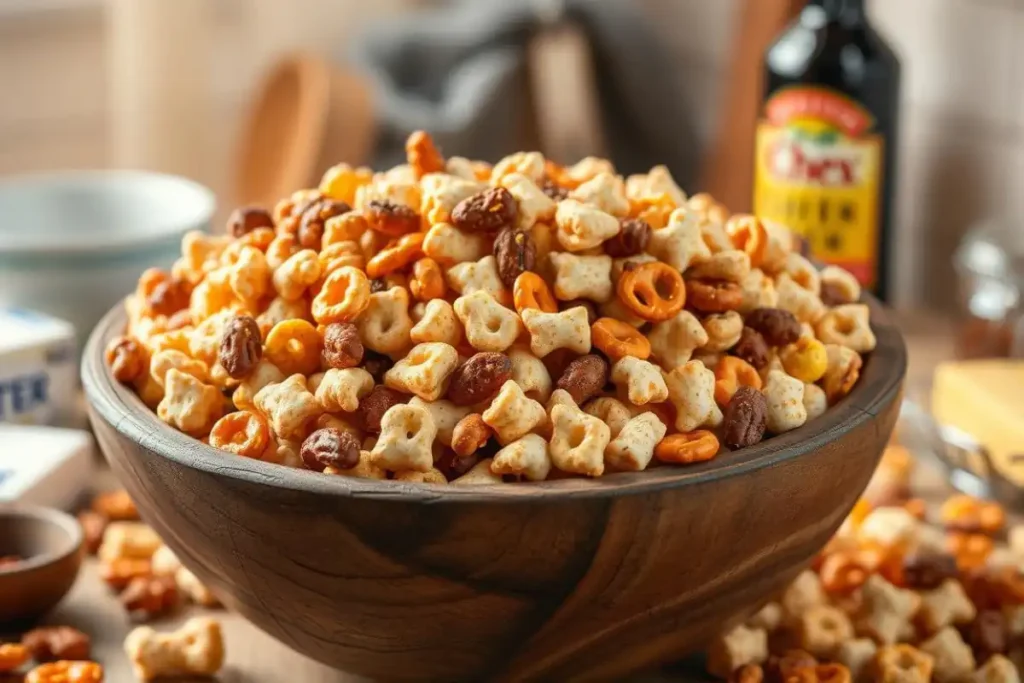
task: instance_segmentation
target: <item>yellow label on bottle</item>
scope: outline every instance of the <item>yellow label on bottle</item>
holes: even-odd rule
[[[882,183],[882,139],[868,132],[875,124],[869,113],[852,100],[827,89],[796,86],[777,92],[767,102],[764,119],[757,125],[754,206],[755,215],[786,225],[807,240],[812,255],[824,262],[842,266],[854,274],[863,285],[870,287],[876,284],[879,264],[878,237]]]

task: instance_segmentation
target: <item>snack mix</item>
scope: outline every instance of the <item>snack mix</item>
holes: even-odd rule
[[[190,232],[171,271],[147,270],[127,302],[128,328],[105,351],[114,378],[131,386],[163,422],[230,454],[335,475],[434,483],[494,483],[634,471],[660,464],[698,463],[797,428],[849,393],[876,341],[855,278],[835,266],[819,270],[801,254],[787,229],[747,215],[731,215],[707,195],[686,196],[663,166],[623,179],[606,160],[590,157],[565,168],[534,152],[513,154],[492,165],[459,157],[443,158],[428,135],[417,131],[407,141],[408,163],[379,174],[341,164],[328,170],[317,188],[297,191],[269,210],[252,207],[235,210],[222,237]]]
[[[865,495],[814,562],[782,593],[746,621],[715,640],[706,653],[708,673],[735,683],[1018,683],[1024,663],[1024,525],[1006,530],[1006,515],[998,504],[957,494],[933,509],[909,495],[909,476],[913,463],[906,449],[891,444]]]

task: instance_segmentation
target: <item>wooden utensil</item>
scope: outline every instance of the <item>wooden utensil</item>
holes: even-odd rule
[[[763,53],[783,28],[797,16],[807,4],[807,0],[743,0],[733,42],[731,66],[720,108],[720,125],[715,139],[705,160],[702,187],[734,212],[750,212],[752,204],[756,124],[762,100],[763,86]]]
[[[235,171],[237,203],[269,206],[299,188],[316,187],[321,175],[329,166],[342,162],[357,165],[368,163],[376,134],[370,86],[359,73],[312,55],[294,55],[283,60],[267,74],[253,103],[241,142]]]

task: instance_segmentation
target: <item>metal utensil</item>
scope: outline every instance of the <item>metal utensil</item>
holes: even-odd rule
[[[899,426],[900,439],[915,455],[923,456],[945,471],[952,486],[963,493],[977,497],[994,499],[1007,506],[1024,509],[1024,490],[1005,478],[994,465],[986,448],[971,435],[955,427],[937,423],[930,413],[913,401],[905,400],[901,407]]]

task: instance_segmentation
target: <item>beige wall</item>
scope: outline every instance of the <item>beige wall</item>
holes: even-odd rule
[[[902,55],[905,66],[905,101],[899,185],[897,291],[901,301],[947,305],[953,296],[948,257],[962,231],[977,218],[1005,212],[1019,219],[1024,213],[1024,201],[1015,188],[1024,163],[1024,0],[875,0],[871,4],[878,24]],[[105,166],[112,161],[102,0],[55,0],[51,11],[6,12],[0,2],[0,174],[33,170]],[[210,144],[196,149],[200,179],[221,192],[228,190],[229,168],[241,110],[263,64],[288,48],[334,51],[374,12],[395,11],[404,0],[368,3],[357,0],[211,0],[213,59],[209,79],[211,98]],[[640,0],[651,11],[672,19],[657,22],[679,59],[669,76],[682,85],[703,139],[707,140],[714,128],[737,0]]]

